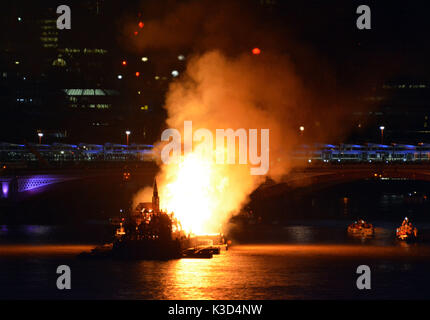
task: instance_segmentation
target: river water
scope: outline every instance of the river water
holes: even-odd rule
[[[345,233],[335,224],[327,228],[327,221],[323,227],[311,226],[290,226],[283,231],[296,240],[286,244],[238,244],[211,259],[184,259],[168,261],[140,261],[80,260],[75,255],[92,248],[92,244],[60,244],[50,240],[45,243],[3,243],[0,247],[0,299],[6,299],[358,299],[417,299],[430,298],[430,245],[425,243],[410,245],[393,241],[385,237],[393,234],[387,229],[378,229],[380,237],[369,243],[349,240],[317,243],[312,235],[331,232],[337,240]],[[356,286],[356,268],[362,264],[370,266],[372,273],[372,290],[358,290]],[[67,264],[72,270],[72,289],[60,291],[56,287],[56,267]],[[33,227],[48,232],[50,227]]]
[[[237,240],[230,249],[210,259],[183,259],[167,261],[133,261],[83,260],[76,258],[80,252],[90,250],[106,236],[105,226],[89,221],[76,226],[68,225],[46,225],[0,224],[0,299],[430,299],[430,217],[426,192],[428,185],[423,186],[421,190],[409,185],[403,190],[396,188],[377,193],[376,189],[360,186],[356,193],[345,187],[307,199],[305,195],[301,196],[303,202],[279,207],[289,209],[287,219],[281,221],[279,217],[287,214],[281,210],[279,216],[259,224],[251,221],[230,230]],[[358,216],[369,218],[376,228],[376,236],[371,240],[351,239],[346,234],[346,226]],[[394,240],[394,233],[405,214],[410,215],[420,231],[421,241],[412,245]],[[68,265],[71,269],[72,289],[59,291],[56,287],[58,265]],[[357,275],[356,270],[359,265],[368,265],[371,270],[371,290],[358,290],[356,285]]]

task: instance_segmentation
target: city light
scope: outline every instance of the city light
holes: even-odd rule
[[[118,75],[117,77],[120,81],[123,77],[122,75]]]
[[[129,137],[131,133],[131,131],[127,130],[125,132],[127,139],[127,145],[129,145]]]
[[[383,134],[385,127],[384,126],[380,126],[379,128],[381,132],[381,144],[383,144],[383,138],[384,138]]]
[[[123,60],[122,63],[123,66],[126,66],[127,65],[127,61],[125,60]]]
[[[143,29],[142,28],[144,27],[144,24],[141,20],[138,24],[139,28]]]
[[[185,56],[181,54],[181,55],[178,56],[178,60],[182,61],[185,60]]]
[[[140,59],[144,62],[147,62],[148,61],[148,57],[143,57]]]
[[[255,55],[259,55],[261,52],[261,50],[257,47],[252,49],[252,53]]]
[[[173,70],[171,73],[173,77],[177,77],[179,74],[180,73],[176,70]]]
[[[39,139],[39,144],[41,144],[42,137],[45,135],[41,132],[37,132],[39,133],[37,134]]]
[[[140,75],[140,72],[136,72],[135,75],[137,77],[141,76]]]

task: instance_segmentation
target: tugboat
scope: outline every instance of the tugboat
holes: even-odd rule
[[[407,241],[416,241],[418,237],[418,229],[412,225],[412,224],[407,217],[405,217],[400,227],[396,229],[396,237],[398,240]]]
[[[361,219],[357,221],[356,221],[349,225],[347,231],[349,235],[353,236],[366,237],[370,237],[374,235],[374,229],[373,225]]]

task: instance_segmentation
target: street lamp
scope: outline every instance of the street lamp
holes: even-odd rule
[[[129,136],[131,133],[132,132],[128,130],[126,131],[125,131],[127,138],[127,145],[129,145]]]
[[[383,134],[385,127],[384,126],[380,126],[379,128],[381,131],[381,144],[383,144]]]
[[[301,136],[302,134],[303,136],[304,128],[305,130],[304,126],[300,126],[299,128]]]
[[[41,144],[42,137],[45,135],[41,132],[38,132],[39,144]]]

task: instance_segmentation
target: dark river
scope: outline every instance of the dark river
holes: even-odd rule
[[[185,259],[166,261],[138,261],[80,260],[75,257],[82,251],[89,250],[106,236],[106,226],[92,221],[74,225],[16,225],[6,224],[0,225],[0,299],[430,299],[430,223],[426,191],[429,186],[424,184],[405,184],[401,186],[365,185],[361,183],[353,186],[345,186],[309,193],[304,192],[288,200],[270,199],[277,203],[279,214],[267,213],[272,219],[257,223],[251,221],[234,223],[229,227],[234,241],[232,247],[211,259]],[[376,226],[375,238],[369,240],[351,239],[346,234],[346,226],[358,216],[366,218]],[[394,240],[395,229],[406,214],[412,218],[420,232],[421,240],[411,245]],[[56,287],[56,270],[59,265],[69,265],[72,275],[72,289],[60,291]],[[356,270],[359,265],[368,265],[371,270],[371,290],[358,290],[356,286],[357,275]],[[265,211],[256,205],[257,215]],[[293,211],[285,218],[286,209]]]

